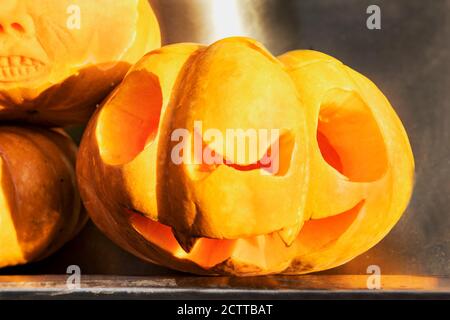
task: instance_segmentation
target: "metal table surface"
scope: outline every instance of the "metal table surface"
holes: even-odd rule
[[[114,292],[114,297],[211,297],[239,295],[249,297],[291,298],[368,296],[372,297],[449,295],[450,259],[450,102],[450,0],[423,1],[419,0],[372,1],[360,0],[283,0],[234,0],[213,9],[209,0],[157,0],[153,1],[159,15],[166,43],[185,41],[209,42],[220,36],[229,35],[235,31],[253,36],[262,41],[275,53],[298,48],[312,48],[332,55],[371,78],[389,98],[402,120],[410,137],[416,161],[416,182],[412,201],[401,220],[387,237],[374,248],[341,267],[309,276],[248,278],[244,279],[194,277],[142,262],[119,248],[107,239],[90,223],[79,236],[50,258],[34,264],[0,270],[0,297],[16,297],[51,296],[59,291],[67,297],[89,296],[89,292],[98,294]],[[65,282],[66,267],[77,264],[81,268],[86,292],[67,292],[60,288]],[[366,291],[365,286],[366,273],[368,265],[379,265],[383,278],[384,289],[380,291]],[[381,30],[366,29],[367,8],[372,3],[381,7]],[[55,274],[60,276],[41,276]]]
[[[369,290],[366,285],[367,277],[360,275],[305,275],[301,277],[283,276],[250,277],[244,278],[216,277],[200,277],[181,275],[141,277],[119,276],[85,276],[79,287],[74,289],[66,287],[66,276],[4,276],[0,299],[78,299],[82,298],[109,299],[228,299],[236,300],[249,299],[275,300],[280,299],[388,299],[392,298],[403,299],[421,298],[426,299],[450,299],[450,282],[449,278],[409,276],[384,276],[382,282],[382,290]]]

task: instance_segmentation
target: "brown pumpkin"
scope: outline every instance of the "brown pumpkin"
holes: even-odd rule
[[[208,47],[191,44],[172,45],[150,53],[132,68],[121,84],[91,120],[82,141],[78,157],[77,172],[81,195],[94,222],[115,242],[141,258],[179,270],[205,274],[257,275],[282,272],[295,274],[322,270],[342,264],[373,246],[389,231],[405,209],[412,190],[413,158],[407,137],[401,124],[385,97],[371,82],[330,57],[311,51],[288,53],[277,60],[257,42],[244,38],[223,39]],[[223,147],[230,141],[217,142],[231,128],[250,129],[279,129],[279,135],[262,143],[255,153],[245,149],[243,158]],[[195,149],[196,121],[201,121],[203,130],[215,130],[215,138],[201,134],[201,151],[225,161],[221,163],[205,163],[185,156]],[[267,174],[262,159],[276,150],[278,170]],[[179,128],[190,134],[180,153]],[[364,148],[365,155],[352,147]],[[184,161],[174,161],[174,154]]]
[[[0,160],[1,164],[0,173],[1,177],[0,200],[0,267],[22,264],[42,259],[53,253],[74,236],[86,222],[87,216],[81,208],[81,202],[77,189],[74,169],[76,153],[76,146],[67,135],[59,131],[28,127],[16,127],[2,126],[0,130]]]
[[[160,33],[157,20],[147,0],[131,0],[123,1],[101,0],[96,1],[84,0],[74,2],[66,0],[11,0],[2,5],[0,16],[0,120],[15,120],[48,125],[66,125],[86,122],[98,103],[104,98],[123,77],[130,67],[147,52],[160,46]]]

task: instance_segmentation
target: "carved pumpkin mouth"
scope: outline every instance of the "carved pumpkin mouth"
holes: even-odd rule
[[[330,217],[305,221],[304,226],[291,246],[286,246],[284,242],[274,233],[259,235],[247,238],[225,239],[199,238],[189,253],[184,250],[174,235],[172,228],[149,218],[137,210],[122,207],[134,229],[148,241],[163,250],[179,258],[188,260],[206,268],[211,268],[225,261],[231,256],[263,268],[272,267],[280,264],[287,256],[294,255],[298,252],[310,252],[325,248],[339,239],[350,227],[356,220],[359,214],[363,212],[365,201],[363,200],[351,209]],[[272,255],[273,251],[278,253],[277,257]]]
[[[33,58],[17,55],[12,56],[0,56],[0,82],[4,82],[8,83],[25,81],[33,79],[40,76],[45,73],[46,69],[46,64],[40,61]]]

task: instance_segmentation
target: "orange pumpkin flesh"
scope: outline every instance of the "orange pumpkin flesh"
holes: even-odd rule
[[[4,126],[0,128],[0,143],[1,163],[0,174],[1,178],[0,199],[0,241],[1,245],[0,256],[0,267],[22,264],[42,259],[54,252],[75,235],[82,227],[88,218],[82,210],[80,198],[78,194],[74,169],[76,150],[74,143],[64,134],[54,131],[28,127],[21,128]]]
[[[370,81],[328,56],[310,51],[295,51],[276,59],[255,41],[242,38],[229,38],[207,47],[190,44],[171,45],[150,53],[139,62],[91,120],[80,147],[77,169],[81,195],[94,222],[113,240],[127,250],[144,259],[183,271],[205,274],[257,275],[283,272],[296,274],[322,270],[342,264],[375,245],[391,229],[406,207],[411,193],[414,161],[404,129],[384,96]],[[290,164],[284,176],[262,176],[257,161],[260,154],[244,163],[233,159],[233,164],[209,168],[190,164],[174,165],[170,158],[173,145],[169,135],[178,127],[191,129],[195,119],[202,120],[204,126],[224,131],[228,128],[282,128],[290,132],[294,143],[289,145]],[[261,96],[266,103],[257,103]],[[278,186],[284,193],[276,193]]]
[[[87,0],[76,1],[62,0],[22,0],[8,3],[2,10],[6,21],[11,21],[22,27],[20,33],[6,24],[0,36],[2,44],[0,51],[0,120],[20,121],[55,126],[85,123],[93,112],[97,104],[101,102],[117,83],[121,81],[131,65],[138,61],[145,53],[160,46],[161,42],[158,22],[147,0],[110,1],[106,0],[93,1]]]

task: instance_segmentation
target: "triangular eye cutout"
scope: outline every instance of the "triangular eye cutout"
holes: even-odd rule
[[[385,143],[379,127],[369,108],[357,93],[340,89],[333,89],[328,91],[323,100],[320,109],[317,131],[317,141],[323,158],[327,163],[343,175],[353,182],[372,182],[381,178],[388,169],[388,161]]]

